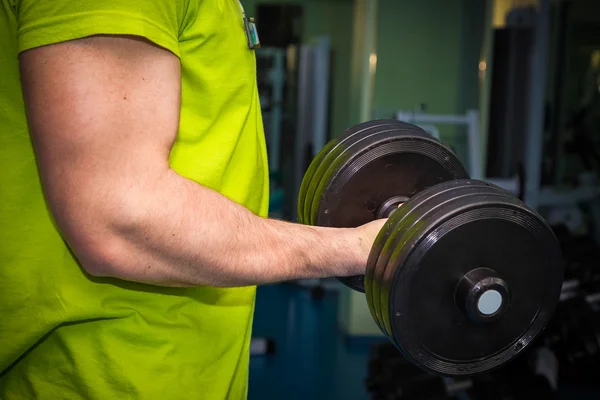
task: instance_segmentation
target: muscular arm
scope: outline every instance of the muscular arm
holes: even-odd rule
[[[129,37],[94,37],[30,50],[21,55],[21,72],[30,128],[37,154],[44,190],[51,210],[62,233],[85,269],[91,274],[167,286],[209,285],[214,286],[240,286],[311,277],[340,276],[362,273],[371,242],[363,229],[331,229],[311,227],[261,218],[216,192],[182,177],[169,167],[168,157],[177,132],[180,107],[180,63],[175,56],[142,40]]]

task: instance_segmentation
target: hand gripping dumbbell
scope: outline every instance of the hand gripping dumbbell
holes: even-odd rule
[[[563,277],[563,262],[558,242],[552,231],[542,218],[510,193],[489,183],[470,179],[461,163],[452,151],[419,127],[394,120],[378,120],[357,125],[327,144],[310,165],[301,185],[298,207],[299,223],[332,227],[356,227],[378,218],[388,218],[371,250],[365,275],[339,278],[342,283],[365,294],[371,315],[383,333],[407,359],[428,372],[446,376],[473,375],[501,366],[524,351],[541,332],[549,321],[559,299]]]

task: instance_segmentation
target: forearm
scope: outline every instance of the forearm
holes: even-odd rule
[[[293,279],[351,275],[360,272],[366,263],[361,236],[356,229],[332,229],[312,227],[258,217],[242,206],[213,191],[186,179],[169,170],[155,185],[139,186],[129,190],[127,206],[107,208],[122,210],[111,217],[105,214],[99,224],[105,223],[108,248],[103,257],[81,257],[84,267],[97,275],[112,276],[122,279],[168,286],[208,285],[213,286],[237,286],[261,284]]]

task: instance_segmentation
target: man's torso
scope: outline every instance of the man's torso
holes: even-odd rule
[[[238,399],[246,396],[248,353],[255,288],[229,289],[203,288],[177,289],[153,287],[110,279],[92,278],[84,273],[63,241],[44,202],[33,150],[27,127],[18,73],[18,59],[19,1],[0,0],[0,201],[0,316],[0,398],[133,398],[169,398]],[[179,134],[170,156],[171,166],[182,175],[218,191],[261,215],[267,214],[268,184],[265,144],[257,94],[254,53],[248,48],[242,21],[242,10],[238,0],[178,0],[177,5],[178,41],[182,72],[182,104]]]

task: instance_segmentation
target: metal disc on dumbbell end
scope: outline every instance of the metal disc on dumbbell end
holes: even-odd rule
[[[428,207],[431,211],[413,215],[416,219],[408,226],[402,224],[397,228],[404,231],[389,258],[382,279],[374,284],[380,284],[382,296],[388,300],[381,303],[382,318],[395,344],[409,360],[429,372],[449,376],[475,374],[495,368],[507,362],[527,348],[543,329],[550,319],[559,298],[563,279],[563,267],[559,244],[552,231],[540,216],[502,189],[495,187],[493,193],[486,190],[480,195],[472,194],[471,186],[481,183],[476,181],[461,180],[442,184],[427,190],[432,195],[441,190],[454,189],[453,196],[434,196]]]
[[[427,189],[420,192],[403,204],[386,223],[378,236],[370,254],[365,277],[365,295],[373,317],[384,334],[391,338],[391,333],[382,321],[382,309],[381,302],[385,301],[380,290],[381,286],[380,282],[384,274],[391,252],[395,250],[400,240],[404,239],[404,233],[415,224],[419,222],[419,217],[429,211],[429,204],[434,201],[443,202],[454,195],[454,190],[452,186],[445,189],[439,187]],[[493,192],[493,188],[488,183],[481,183],[471,185],[470,191],[480,194],[486,191]],[[435,199],[443,195],[444,199]]]
[[[403,124],[402,128],[390,127],[382,127],[368,130],[365,134],[353,136],[339,153],[331,152],[324,161],[328,168],[325,172],[313,178],[313,183],[318,182],[311,205],[310,220],[317,226],[356,227],[378,218],[387,217],[403,202],[425,188],[449,180],[467,178],[468,174],[454,153],[420,128],[409,124]],[[364,275],[338,279],[355,290],[364,291]]]
[[[343,134],[329,141],[317,154],[310,164],[304,176],[300,187],[298,199],[298,217],[300,223],[310,224],[305,213],[306,194],[311,184],[312,179],[318,169],[323,166],[323,161],[330,152],[336,150],[339,146],[343,146],[346,140],[355,135],[359,135],[367,129],[383,126],[396,125],[403,124],[400,121],[392,119],[383,119],[379,120],[375,120],[362,123],[345,130]]]

